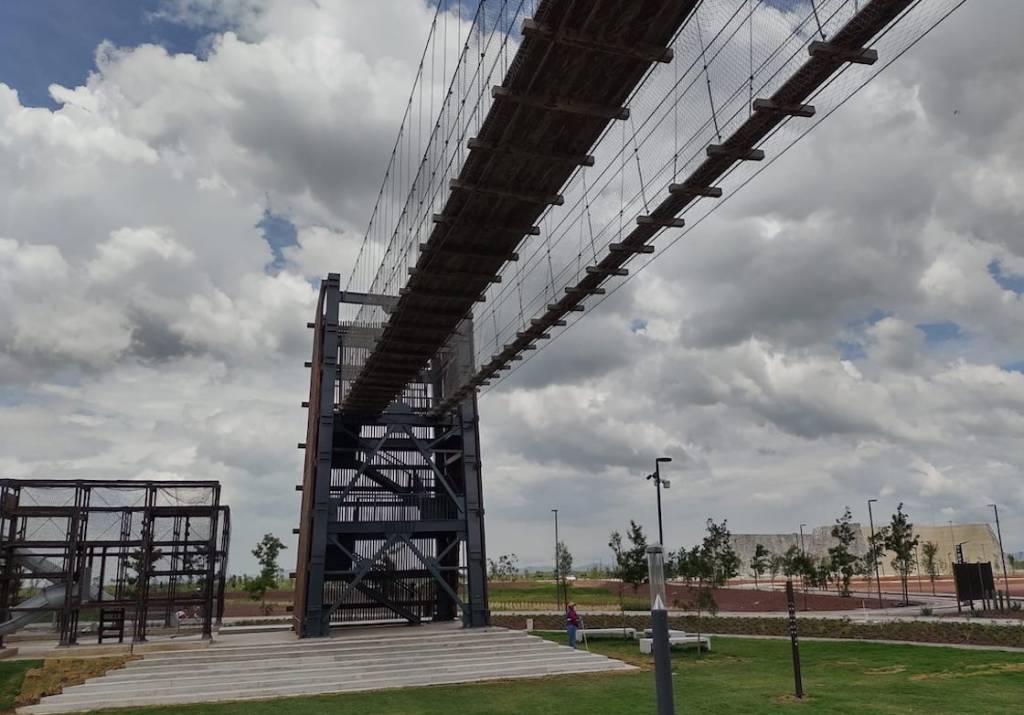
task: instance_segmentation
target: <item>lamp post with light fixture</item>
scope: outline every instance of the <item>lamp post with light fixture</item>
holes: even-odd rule
[[[878,561],[879,555],[875,550],[875,533],[873,523],[873,517],[871,504],[877,502],[877,499],[869,499],[867,503],[869,512],[869,520],[871,536],[871,550],[874,563],[879,608],[883,607]]]
[[[659,533],[659,544],[664,544],[662,520],[661,493],[662,485],[667,490],[670,486],[669,480],[663,480],[660,476],[660,463],[667,463],[673,460],[669,457],[659,457],[655,459],[655,471],[646,477],[647,480],[654,480],[656,488],[657,496],[658,525]]]

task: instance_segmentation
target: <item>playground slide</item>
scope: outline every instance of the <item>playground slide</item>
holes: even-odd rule
[[[55,583],[44,588],[42,592],[18,604],[19,608],[59,607],[63,603],[65,587],[63,583]],[[0,624],[0,636],[8,635],[26,626],[38,616],[38,611],[19,611],[12,612],[14,617]]]
[[[18,604],[19,609],[24,608],[29,609],[58,607],[62,605],[65,593],[65,586],[63,582],[55,582],[46,587],[38,594]],[[34,573],[53,573],[61,571],[61,568],[45,558],[27,550],[19,550],[16,557],[28,571]],[[7,635],[19,630],[36,618],[38,612],[30,610],[25,611],[19,610],[13,612],[13,617],[0,624],[0,636]],[[98,586],[90,583],[90,598],[98,598]]]

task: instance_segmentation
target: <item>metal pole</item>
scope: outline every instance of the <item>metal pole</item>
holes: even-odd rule
[[[1003,572],[1007,603],[1009,603],[1010,593],[1010,589],[1008,579],[1008,573],[1006,568],[1005,551],[1004,551],[997,505],[995,503],[991,505],[994,510],[997,529],[997,533]]]
[[[923,592],[921,569],[920,568],[920,551],[919,546],[915,546],[915,568],[916,568],[919,587],[919,591]]]
[[[800,524],[800,546],[802,554],[806,556],[804,536],[803,528],[807,525],[805,524]]]
[[[675,715],[668,620],[668,616],[664,601],[665,590],[663,549],[661,545],[650,545],[647,549],[650,591],[652,602],[651,610],[652,632],[652,651],[655,662],[655,678],[657,715]],[[698,641],[698,653],[701,646]]]
[[[664,544],[663,528],[662,523],[661,490],[660,463],[656,459],[655,481],[656,485],[657,499],[658,523],[659,535],[659,544]]]
[[[883,608],[878,561],[878,554],[874,551],[875,543],[875,533],[873,525],[873,516],[871,506],[872,502],[877,502],[877,499],[869,499],[867,503],[869,512],[869,519],[872,543],[871,544],[876,576],[876,583],[878,598],[878,602],[879,608]]]
[[[551,510],[554,514],[555,526],[555,553],[554,572],[556,591],[556,607],[561,609],[561,600],[559,574],[559,546],[558,523],[558,509],[553,509]]]
[[[791,640],[791,645],[795,686],[795,694],[798,699],[802,699],[803,695],[801,665],[800,661],[795,601],[792,579],[790,577],[786,582],[786,590],[789,619],[789,632]]]

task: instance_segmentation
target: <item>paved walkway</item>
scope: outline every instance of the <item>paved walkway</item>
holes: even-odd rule
[[[868,643],[919,647],[950,648],[964,650],[991,651],[1018,653],[1024,654],[1024,648],[1008,646],[936,643],[912,641],[905,641],[885,639],[861,639],[817,637],[802,637],[798,638],[801,642]],[[725,638],[771,640],[777,640],[790,641],[790,636],[726,634],[707,633],[716,638]]]

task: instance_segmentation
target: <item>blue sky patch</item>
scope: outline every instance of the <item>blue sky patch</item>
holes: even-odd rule
[[[1024,275],[1003,272],[1001,263],[997,259],[992,261],[988,265],[988,271],[999,286],[1006,290],[1012,291],[1019,295],[1024,293]]]
[[[862,344],[858,342],[840,340],[835,344],[840,353],[841,360],[847,360],[851,361],[866,358],[867,354]]]
[[[954,322],[948,321],[918,324],[914,326],[925,334],[926,342],[929,344],[941,343],[966,337],[959,325]]]
[[[1014,372],[1024,373],[1024,361],[1019,361],[1017,362],[1001,365],[1001,368],[1004,370]]]
[[[851,329],[856,329],[871,326],[892,315],[892,313],[888,311],[884,311],[878,308],[874,308],[866,317],[853,321],[846,326]]]
[[[284,249],[290,246],[297,246],[297,230],[295,225],[285,217],[271,213],[270,209],[265,209],[263,216],[256,226],[262,230],[263,236],[273,253],[274,259],[267,267],[267,269],[280,270],[284,268],[286,261],[284,254]]]
[[[644,330],[648,327],[648,321],[645,319],[639,318],[635,318],[630,321],[629,329],[634,333],[640,332]]]
[[[94,51],[102,41],[108,40],[119,46],[131,47],[146,43],[161,45],[172,53],[193,52],[205,32],[157,18],[154,14],[162,0],[90,0],[83,2],[68,0],[4,0],[0,5],[0,81],[16,89],[24,106],[55,108],[59,107],[48,94],[48,86],[54,83],[70,87],[81,86],[94,66]]]

